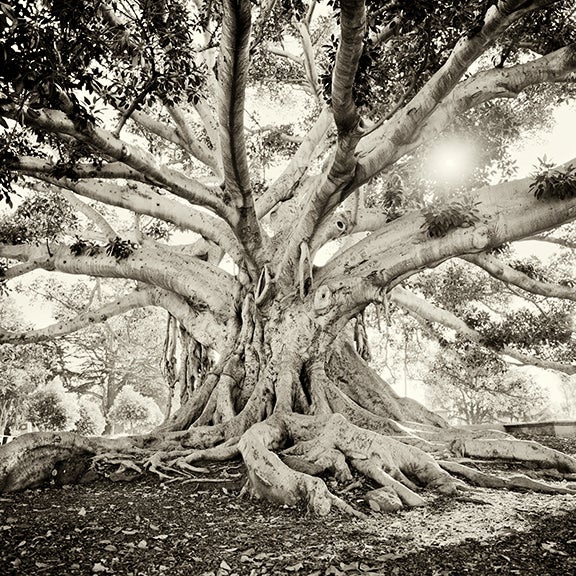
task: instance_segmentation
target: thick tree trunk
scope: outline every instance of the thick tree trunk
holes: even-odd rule
[[[426,504],[425,488],[446,494],[454,494],[465,485],[451,473],[480,484],[551,491],[549,486],[534,482],[509,483],[477,476],[462,464],[451,466],[461,455],[528,461],[569,474],[576,472],[576,459],[536,445],[512,440],[501,432],[471,432],[450,428],[444,420],[413,400],[398,397],[387,384],[372,371],[354,348],[352,335],[345,332],[336,337],[323,331],[300,300],[271,304],[264,316],[251,297],[245,298],[235,342],[198,384],[191,389],[188,401],[151,435],[110,439],[86,438],[70,433],[25,435],[0,450],[0,490],[9,491],[35,486],[54,480],[73,482],[88,478],[98,469],[124,477],[147,469],[162,476],[187,475],[198,472],[192,465],[199,460],[222,460],[241,455],[248,469],[248,487],[254,495],[291,505],[302,503],[318,514],[326,514],[334,505],[353,514],[362,515],[330,491],[321,476],[330,475],[344,488],[359,474],[382,486],[390,509]],[[382,503],[371,502],[372,509],[381,509]],[[442,455],[442,466],[437,463],[434,455]]]

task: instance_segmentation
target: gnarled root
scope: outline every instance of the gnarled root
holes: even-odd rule
[[[315,513],[327,515],[333,503],[340,509],[351,511],[349,506],[330,492],[323,481],[304,472],[307,466],[296,465],[291,469],[288,464],[302,461],[309,462],[308,472],[318,473],[329,469],[339,480],[348,481],[352,478],[348,463],[383,486],[391,489],[406,506],[420,506],[426,502],[415,491],[420,484],[447,494],[454,494],[461,484],[442,469],[430,455],[415,447],[404,444],[393,439],[353,425],[340,414],[318,417],[291,414],[287,415],[276,415],[264,422],[255,425],[244,434],[239,443],[239,448],[246,464],[253,492],[258,496],[289,505],[304,504]],[[283,448],[290,441],[296,442],[294,446],[284,452],[288,457],[284,463],[273,451]]]

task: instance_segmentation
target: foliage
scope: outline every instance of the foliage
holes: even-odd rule
[[[424,208],[423,213],[425,221],[422,226],[427,232],[430,237],[435,238],[443,237],[450,231],[456,228],[463,228],[472,226],[479,221],[479,213],[477,207],[478,204],[471,198],[465,197],[460,199],[456,199],[446,202],[438,201]]]
[[[101,251],[101,246],[92,241],[82,239],[76,235],[76,239],[74,243],[70,245],[70,252],[75,256],[81,256],[83,255],[94,256],[98,255]]]
[[[164,313],[157,309],[149,308],[133,310],[121,316],[112,318],[105,323],[91,325],[85,329],[69,335],[60,340],[67,362],[67,387],[81,395],[89,393],[99,398],[105,415],[109,409],[114,398],[124,385],[131,385],[138,391],[155,398],[159,406],[165,406],[167,390],[160,368],[164,327]],[[52,312],[56,319],[64,322],[89,309],[98,307],[101,299],[117,298],[130,287],[126,283],[110,281],[75,282],[72,286],[56,279],[50,279],[31,286],[30,291],[40,303],[52,306]]]
[[[131,431],[136,427],[152,426],[161,422],[163,418],[162,414],[158,406],[154,400],[139,393],[130,385],[126,385],[118,394],[112,406],[108,415],[108,419],[112,422],[129,426]]]
[[[500,357],[476,345],[465,342],[457,342],[441,347],[429,372],[425,377],[425,381],[429,388],[432,405],[437,408],[447,410],[451,418],[460,420],[467,424],[479,424],[500,421],[520,421],[533,419],[549,404],[545,394],[531,377],[516,369],[509,369]]]
[[[576,197],[576,166],[569,165],[563,169],[554,169],[554,164],[547,160],[545,156],[539,160],[538,173],[534,176],[534,180],[530,186],[536,198],[543,201],[550,200],[566,200]]]
[[[79,402],[79,417],[75,425],[75,430],[79,433],[85,435],[101,435],[104,431],[106,425],[106,421],[99,406],[94,401],[90,400],[85,396],[81,396]]]
[[[76,398],[73,394],[67,393],[61,382],[54,380],[35,392],[30,398],[28,408],[28,419],[38,428],[45,431],[50,430],[55,431],[72,429],[80,416]]]
[[[128,240],[124,240],[120,237],[116,237],[108,243],[105,247],[106,254],[113,257],[118,261],[128,258],[137,248],[137,244]]]
[[[0,241],[9,244],[38,243],[55,240],[74,228],[77,222],[77,217],[69,203],[61,198],[57,193],[50,191],[41,191],[34,195],[25,197],[12,214],[6,215],[0,219]]]

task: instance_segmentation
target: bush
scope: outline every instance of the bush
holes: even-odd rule
[[[54,380],[38,390],[31,396],[28,407],[28,418],[39,430],[46,431],[60,431],[73,429],[76,422],[80,417],[78,405],[75,395],[67,393],[60,381]]]
[[[162,412],[154,400],[139,393],[130,385],[125,385],[117,396],[108,414],[109,421],[127,426],[133,431],[135,427],[141,428],[147,426],[152,426],[160,423],[163,419]]]

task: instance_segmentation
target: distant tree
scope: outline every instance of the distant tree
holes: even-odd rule
[[[509,368],[499,356],[471,343],[443,345],[439,350],[429,372],[423,379],[429,388],[430,403],[433,408],[446,410],[450,418],[470,425],[506,421],[532,420],[547,407],[549,400],[540,387],[530,375],[513,368]]]
[[[88,394],[100,400],[102,414],[107,415],[117,395],[125,385],[129,384],[145,395],[155,398],[156,402],[165,409],[168,404],[169,389],[162,370],[162,345],[165,334],[166,313],[154,308],[130,310],[124,315],[96,323],[91,323],[83,329],[66,336],[59,341],[60,346],[64,349],[67,363],[66,384],[70,389],[82,395]],[[96,311],[104,299],[114,298],[124,287],[122,283],[101,280],[68,282],[56,278],[43,282],[36,282],[27,290],[31,297],[52,307],[52,313],[59,322],[69,322],[79,314]]]
[[[111,422],[128,426],[131,432],[137,428],[140,429],[159,424],[163,418],[162,414],[158,406],[153,399],[145,396],[138,392],[130,385],[125,385],[118,394],[109,412],[108,417]]]
[[[75,430],[79,433],[85,435],[100,435],[104,432],[106,425],[106,420],[99,405],[85,396],[81,396],[79,399],[79,417],[75,424]]]
[[[572,419],[576,418],[576,376],[560,375],[560,380],[559,387],[561,395],[561,412],[562,417]]]
[[[0,345],[0,431],[4,430],[9,424],[13,432],[22,425],[27,418],[28,403],[33,393],[62,372],[62,359],[59,353],[59,344],[52,342],[38,344],[30,344],[22,346],[7,344]],[[16,303],[8,294],[2,294],[0,298],[0,321],[3,326],[13,329],[24,329],[27,325],[23,319]]]
[[[80,415],[76,396],[67,392],[59,380],[54,380],[33,393],[28,404],[28,417],[32,424],[41,430],[46,431],[50,430],[55,431],[72,430]]]

